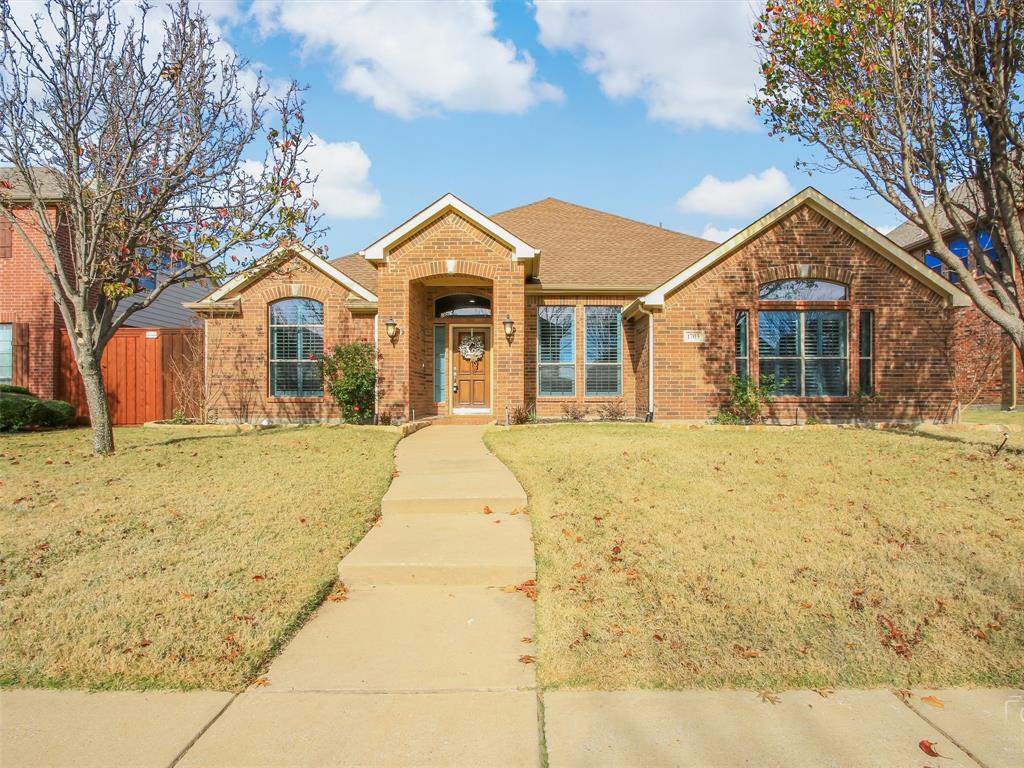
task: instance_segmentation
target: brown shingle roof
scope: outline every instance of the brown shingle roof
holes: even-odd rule
[[[539,271],[536,276],[544,287],[573,286],[597,288],[629,288],[646,291],[655,288],[715,248],[717,243],[552,198],[546,199],[496,214],[490,218],[541,251]]]
[[[37,167],[29,170],[41,199],[45,201],[54,201],[62,199],[65,195],[65,189],[62,178],[55,172],[45,168]],[[28,202],[31,198],[29,188],[19,171],[12,166],[0,167],[0,180],[9,181],[14,185],[12,189],[2,192],[14,202]]]
[[[358,254],[352,254],[329,261],[329,263],[344,274],[371,292],[376,294],[377,288],[377,271],[374,265]]]

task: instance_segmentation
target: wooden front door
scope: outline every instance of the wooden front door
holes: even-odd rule
[[[452,336],[453,346],[451,357],[453,361],[452,383],[453,387],[452,396],[453,409],[490,409],[490,359],[491,349],[489,328],[454,328]],[[472,336],[483,341],[484,354],[479,360],[473,361],[465,358],[460,352],[460,346]]]

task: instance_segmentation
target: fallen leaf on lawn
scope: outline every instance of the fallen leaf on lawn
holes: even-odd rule
[[[252,685],[256,687],[263,687],[268,685],[269,681],[267,677],[260,677],[253,681]]]
[[[483,509],[483,513],[486,515],[489,515],[493,513],[493,511],[490,507],[485,505]]]
[[[258,575],[258,574],[252,576],[252,580],[255,582],[259,582],[263,581],[265,577],[262,575]]]
[[[759,691],[758,696],[762,702],[766,703],[777,704],[781,702],[781,698],[772,691],[767,689]]]
[[[809,609],[812,607],[811,603],[807,602],[801,602],[800,604],[800,608],[805,609]]]
[[[911,691],[906,689],[893,689],[892,692],[896,697],[905,702],[909,700],[913,695]]]
[[[932,695],[921,697],[921,701],[926,704],[933,707],[938,708],[944,708],[944,702],[938,698]]]
[[[857,588],[853,590],[853,595],[858,596],[863,595],[866,590],[864,589],[866,588]]]
[[[499,519],[497,519],[493,521],[495,524],[500,524],[502,521]]]
[[[919,748],[926,754],[932,757],[942,757],[934,748],[935,743],[928,740],[921,740],[919,743]]]
[[[180,592],[179,595],[181,599],[186,600],[190,600],[195,596],[191,593],[185,592]]]
[[[531,655],[523,655],[519,657],[519,661],[524,664],[531,664],[535,662],[535,657]]]
[[[521,642],[526,643],[528,644],[533,643],[533,638],[529,636],[522,636],[520,640]]]
[[[827,698],[834,693],[834,689],[824,688],[816,688],[811,689],[822,698]]]

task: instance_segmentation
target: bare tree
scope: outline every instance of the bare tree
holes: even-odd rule
[[[33,254],[49,281],[85,385],[95,452],[111,453],[115,446],[100,364],[105,345],[130,316],[153,303],[170,285],[213,276],[220,278],[249,266],[255,255],[284,243],[316,239],[315,200],[302,197],[301,188],[314,180],[300,159],[310,143],[303,133],[302,91],[294,82],[275,96],[247,64],[221,45],[207,17],[185,0],[176,0],[162,24],[147,3],[130,9],[114,0],[48,0],[45,12],[22,25],[13,14],[9,0],[0,0],[0,162],[13,166],[0,185],[0,210]],[[156,287],[135,303],[120,301],[138,292],[156,275]],[[247,159],[247,152],[265,140],[260,160]]]
[[[950,269],[977,307],[1008,334],[1019,349],[1024,349],[1024,333],[1019,280],[1024,264],[1024,234],[1021,223],[1021,168],[1024,119],[1020,86],[1024,57],[1024,2],[1014,0],[769,0],[755,27],[754,40],[761,57],[762,84],[753,104],[774,134],[789,135],[823,151],[824,158],[802,164],[821,171],[850,169],[860,174],[866,185],[922,230],[931,251]],[[963,262],[946,243],[954,236],[968,242],[973,269]],[[980,232],[990,233],[995,255],[986,254],[976,238]]]

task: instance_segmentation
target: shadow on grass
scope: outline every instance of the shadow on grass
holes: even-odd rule
[[[993,433],[993,440],[989,441],[983,440],[971,440],[964,436],[920,431],[919,430],[887,429],[885,433],[911,438],[931,440],[937,442],[959,444],[976,448],[982,450],[987,449],[994,457],[997,448],[1002,441],[1002,436],[997,433]],[[1010,454],[1017,456],[1024,456],[1024,446],[1016,446],[1012,444],[1012,434],[1009,442],[999,451],[999,455]]]

